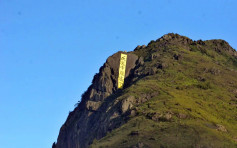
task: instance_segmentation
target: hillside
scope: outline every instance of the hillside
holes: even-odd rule
[[[186,37],[175,34],[167,34],[156,40],[150,42],[146,47],[145,45],[136,47],[132,52],[127,52],[127,62],[124,89],[117,89],[118,81],[117,83],[120,57],[121,52],[116,53],[108,58],[104,65],[100,68],[99,73],[94,76],[91,86],[88,89],[82,96],[82,100],[74,110],[69,115],[63,126],[61,127],[57,142],[53,144],[53,148],[85,148],[110,147],[157,148],[181,147],[212,148],[237,147],[237,53],[225,40],[220,40],[194,41]]]

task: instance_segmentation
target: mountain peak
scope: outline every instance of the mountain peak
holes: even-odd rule
[[[169,40],[176,39],[189,39],[188,37],[180,35],[176,33],[169,33],[164,35],[159,39]],[[192,39],[190,39],[190,40],[191,40]]]
[[[53,148],[73,148],[102,147],[227,147],[235,147],[237,144],[236,110],[237,102],[237,59],[236,52],[228,43],[223,40],[194,41],[184,36],[172,33],[163,36],[155,41],[151,41],[147,46],[137,46],[134,51],[128,53],[120,51],[109,57],[99,71],[94,77],[91,85],[83,95],[81,101],[75,109],[69,115],[66,121],[60,130],[57,142],[53,144]],[[117,89],[121,53],[126,54],[127,56],[125,76],[123,89]]]

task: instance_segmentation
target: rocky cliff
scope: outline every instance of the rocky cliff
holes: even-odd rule
[[[117,83],[120,58],[120,54],[125,52],[119,52],[109,57],[105,63],[94,77],[91,85],[88,89],[82,96],[81,101],[75,109],[69,113],[68,117],[61,129],[56,143],[53,144],[53,148],[76,148],[99,147],[207,147],[236,147],[237,141],[237,53],[226,41],[222,40],[194,41],[186,37],[175,34],[168,34],[163,36],[155,41],[151,41],[147,46],[137,46],[134,51],[127,53],[127,61],[124,88],[117,90]]]

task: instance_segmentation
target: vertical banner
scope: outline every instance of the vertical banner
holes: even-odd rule
[[[127,59],[127,55],[122,53],[121,52],[121,57],[120,61],[119,72],[118,83],[118,87],[119,89],[123,88],[124,81],[125,75],[126,65]]]

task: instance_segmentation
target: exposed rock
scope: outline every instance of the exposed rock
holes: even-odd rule
[[[221,73],[222,72],[218,69],[214,67],[210,69],[207,71],[214,75],[217,75]]]
[[[136,103],[139,104],[143,103],[154,97],[158,95],[160,93],[157,91],[154,92],[145,94],[141,94],[139,98],[137,100],[136,98]]]
[[[114,112],[112,116],[110,117],[110,121],[111,120],[118,117],[119,115],[119,113],[118,112]]]
[[[198,40],[197,43],[201,45],[205,45],[205,42],[201,41],[203,40]]]
[[[174,113],[163,113],[165,114],[161,113],[163,114],[159,113],[150,113],[146,115],[148,118],[154,121],[159,122],[164,122],[171,121],[172,117],[172,114]]]
[[[139,57],[138,62],[139,65],[143,65],[144,63],[144,58],[143,57]]]
[[[216,127],[217,125],[217,129],[218,131],[227,132],[227,130],[223,125],[217,124]]]
[[[168,63],[162,62],[164,63],[159,63],[155,64],[158,66],[155,66],[159,69],[163,69],[168,67]]]
[[[172,39],[172,35],[171,34],[167,34],[162,37],[162,38],[166,40]]]
[[[129,97],[123,100],[122,101],[121,107],[122,111],[122,113],[124,113],[133,107],[133,103],[135,102],[135,97],[133,96],[129,96]]]
[[[144,148],[144,144],[141,142],[139,142],[136,146],[136,148]]]
[[[87,109],[90,110],[96,111],[96,110],[100,107],[101,103],[100,101],[95,102],[97,101],[87,101],[86,104]]]
[[[137,115],[137,113],[135,110],[131,110],[130,114],[132,118],[133,117]]]
[[[170,121],[172,117],[172,114],[169,113],[166,113],[164,116],[164,117],[159,119],[160,120],[162,121],[162,118],[164,121]],[[163,118],[165,118],[163,119]],[[165,120],[164,119],[165,119]]]
[[[170,44],[176,44],[189,45],[193,44],[193,41],[187,37],[183,36],[178,35],[180,34],[168,33],[170,34],[167,34],[158,39],[157,41],[164,41]],[[186,48],[184,45],[184,48],[189,49],[186,45]]]
[[[134,51],[138,50],[143,49],[147,46],[145,45],[141,45],[143,46],[138,45],[134,50]]]
[[[152,53],[151,56],[151,60],[153,60],[160,57],[160,54],[155,52],[156,53]]]
[[[233,139],[236,143],[237,141],[237,137],[234,137]]]
[[[144,71],[145,75],[153,75],[157,73],[158,72],[158,68],[154,67],[147,67]]]
[[[182,119],[186,119],[187,117],[187,115],[182,113],[179,113],[178,116],[178,118]]]
[[[135,51],[141,49],[141,46],[139,45],[133,50]]]

